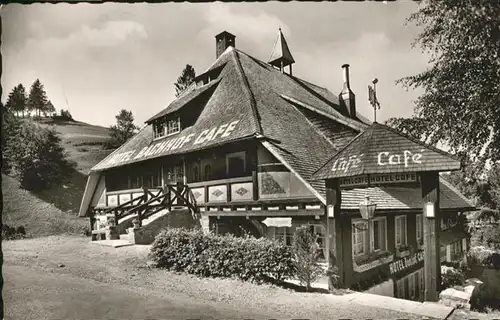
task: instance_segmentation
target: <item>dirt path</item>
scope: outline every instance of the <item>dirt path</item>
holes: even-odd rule
[[[209,303],[203,303],[195,302],[185,296],[175,295],[158,298],[155,291],[142,290],[138,291],[135,287],[127,285],[107,284],[91,280],[82,281],[82,278],[45,272],[34,273],[32,268],[17,266],[8,266],[3,269],[5,285],[4,289],[5,313],[5,319],[246,319],[251,318],[268,319],[277,316],[273,314],[259,313],[242,309],[236,309],[232,306]]]
[[[89,243],[89,238],[77,237],[51,237],[37,239],[3,242],[5,266],[22,266],[48,274],[52,274],[57,284],[58,275],[66,275],[76,279],[80,278],[82,282],[107,284],[109,289],[126,287],[131,288],[138,295],[152,296],[158,299],[169,299],[177,297],[188,304],[196,306],[211,305],[218,311],[232,312],[236,316],[240,310],[244,314],[255,314],[254,318],[273,314],[280,318],[337,319],[341,318],[360,319],[418,319],[419,317],[409,314],[362,306],[336,299],[334,295],[315,293],[299,293],[268,285],[259,285],[228,279],[202,279],[184,274],[178,274],[146,267],[148,248],[136,246],[118,248],[104,247]],[[112,291],[103,291],[103,295],[112,294]],[[126,297],[119,303],[126,303]]]

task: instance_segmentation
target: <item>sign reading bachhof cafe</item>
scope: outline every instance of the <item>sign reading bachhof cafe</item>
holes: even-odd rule
[[[231,233],[237,236],[247,233],[291,244],[292,236],[297,227],[307,223],[318,236],[319,252],[324,263],[338,265],[341,286],[413,300],[434,299],[441,262],[460,258],[467,245],[466,236],[455,222],[459,213],[473,208],[453,186],[438,176],[439,172],[459,169],[460,163],[447,153],[423,144],[381,124],[370,122],[356,111],[356,98],[350,87],[349,65],[342,65],[344,84],[338,95],[321,86],[309,82],[293,74],[292,67],[295,61],[280,29],[269,59],[265,62],[237,49],[235,36],[225,31],[215,37],[215,60],[205,72],[197,76],[193,84],[165,108],[150,118],[135,136],[91,169],[78,215],[89,218],[94,239],[128,237],[132,243],[150,243],[162,227],[198,227],[221,234]]]

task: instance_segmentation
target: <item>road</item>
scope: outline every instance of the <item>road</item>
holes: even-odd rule
[[[107,284],[91,280],[67,275],[44,272],[27,267],[3,265],[4,286],[3,293],[5,316],[5,320],[16,319],[268,319],[275,318],[279,316],[267,314],[255,314],[249,311],[241,310],[236,306],[221,306],[210,303],[203,304],[181,297],[160,298],[144,291],[136,292],[132,286],[113,284]]]

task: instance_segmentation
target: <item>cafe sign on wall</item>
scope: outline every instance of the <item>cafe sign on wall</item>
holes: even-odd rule
[[[399,272],[414,266],[420,262],[424,260],[424,253],[423,251],[419,251],[419,252],[399,260],[395,261],[390,264],[389,265],[389,270],[391,275]]]
[[[370,162],[375,161],[376,165],[380,167],[392,167],[396,168],[401,167],[406,168],[411,165],[422,164],[422,160],[424,149],[419,152],[413,152],[409,150],[405,150],[400,153],[393,153],[386,151],[378,152],[376,159],[364,159],[366,158],[365,154],[352,155],[345,157],[338,158],[333,164],[331,170],[332,172],[340,171],[346,173],[348,173],[350,169],[354,169],[359,168],[362,163],[367,160]]]
[[[151,156],[179,149],[189,145],[195,146],[200,144],[225,138],[231,135],[239,122],[239,120],[234,121],[217,126],[198,132],[176,136],[170,139],[163,139],[156,143],[146,146],[139,150],[135,149],[115,154],[110,157],[98,166],[98,167],[113,165],[133,160],[139,160]]]
[[[393,184],[412,183],[419,182],[417,174],[413,172],[414,173],[406,173],[384,174],[376,174],[356,176],[355,177],[341,178],[340,181],[340,187],[354,187],[369,186],[380,185]]]

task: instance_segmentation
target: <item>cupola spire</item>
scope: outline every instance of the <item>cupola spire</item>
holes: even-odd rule
[[[276,67],[282,71],[280,72],[284,72],[284,67],[289,66],[289,70],[290,76],[292,73],[292,64],[295,62],[289,48],[284,36],[280,28],[279,27],[277,39],[274,44],[274,46],[269,59],[268,63]]]

